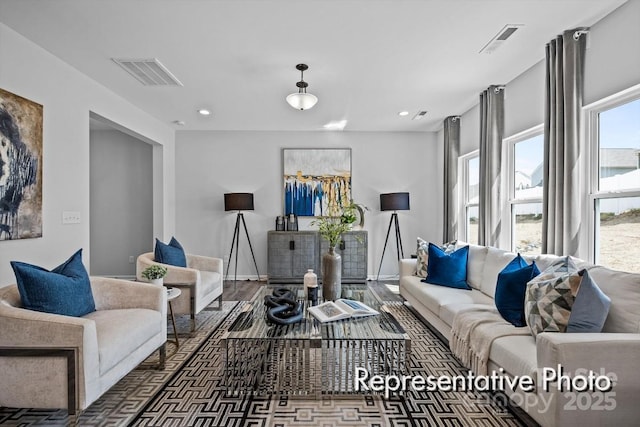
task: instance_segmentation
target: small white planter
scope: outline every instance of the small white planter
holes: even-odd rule
[[[157,279],[150,279],[150,283],[156,285],[162,286],[163,284],[163,278],[159,278]]]

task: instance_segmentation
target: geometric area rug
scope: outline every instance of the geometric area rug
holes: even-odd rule
[[[280,427],[301,426],[523,426],[521,422],[498,400],[488,393],[476,392],[408,391],[401,396],[352,395],[335,399],[328,397],[317,400],[282,397],[273,398],[257,396],[226,397],[222,372],[224,360],[221,338],[240,312],[242,306],[234,302],[225,302],[222,311],[203,311],[198,316],[199,329],[193,338],[182,338],[178,351],[171,343],[168,348],[167,369],[159,371],[152,368],[155,355],[125,377],[79,417],[78,426],[272,426]],[[387,307],[411,338],[410,370],[412,375],[454,376],[468,373],[453,356],[445,344],[401,302],[388,302]],[[0,408],[0,425],[67,425],[66,411]]]

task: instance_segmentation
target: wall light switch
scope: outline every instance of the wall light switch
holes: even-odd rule
[[[77,224],[81,223],[81,219],[80,212],[76,211],[63,211],[62,214],[62,223],[65,224]]]

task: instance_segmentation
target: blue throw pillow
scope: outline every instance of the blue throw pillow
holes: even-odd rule
[[[510,323],[517,327],[522,327],[526,326],[526,321],[524,312],[525,298],[527,286],[528,282],[540,274],[539,270],[534,262],[529,266],[519,253],[498,275],[496,288],[495,299],[496,307],[503,318]]]
[[[23,308],[43,312],[79,317],[95,311],[95,304],[88,274],[82,262],[82,248],[64,263],[50,271],[40,267],[22,262],[12,261],[11,265],[15,274]]]
[[[427,268],[427,277],[421,281],[428,283],[455,288],[471,290],[471,288],[466,281],[467,277],[467,263],[469,247],[465,246],[453,252],[447,254],[445,251],[436,245],[429,243],[428,250],[428,256],[429,262]]]
[[[168,244],[165,244],[158,239],[156,241],[154,256],[155,261],[160,263],[172,265],[180,267],[187,267],[186,256],[183,248],[179,242],[173,236]]]
[[[586,269],[577,273],[582,276],[579,288],[572,307],[566,331],[571,333],[578,332],[601,332],[609,312],[611,301],[609,297],[604,294],[593,280]]]

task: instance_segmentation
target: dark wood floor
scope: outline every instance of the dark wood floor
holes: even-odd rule
[[[260,286],[266,285],[266,281],[246,280],[238,280],[234,286],[234,281],[225,281],[223,291],[223,300],[228,301],[248,301],[258,290]],[[397,288],[398,280],[389,280],[379,281],[371,280],[366,283],[380,296],[383,301],[400,301],[403,299],[396,293],[394,293],[393,288]]]

